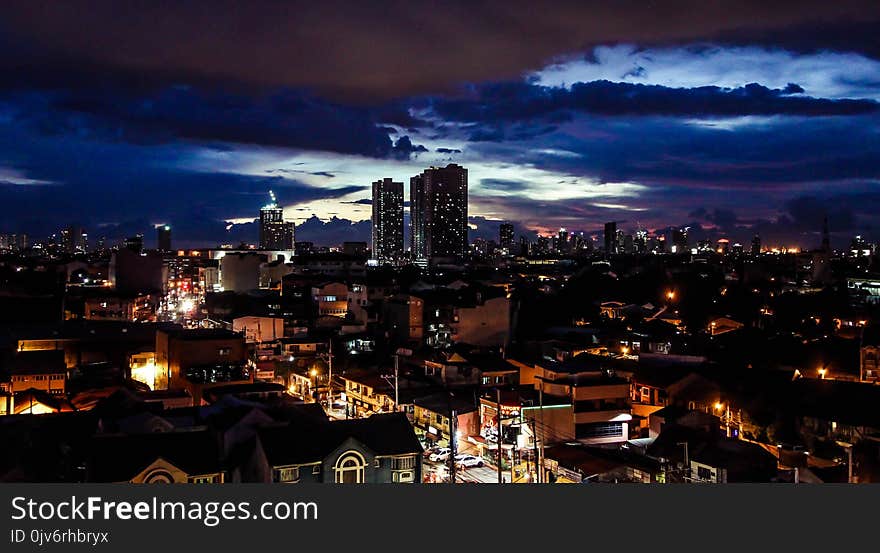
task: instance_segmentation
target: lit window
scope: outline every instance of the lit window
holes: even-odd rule
[[[277,469],[276,472],[276,482],[295,482],[299,480],[299,467],[285,467],[287,468]]]

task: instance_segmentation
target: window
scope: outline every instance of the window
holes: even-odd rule
[[[399,472],[392,472],[392,482],[414,482],[414,473],[410,471],[403,471]]]
[[[392,470],[410,470],[415,468],[416,462],[415,456],[410,456],[406,457],[397,457],[392,459]]]
[[[435,418],[436,423],[441,424],[443,420],[443,416],[441,414],[437,414],[436,413]]]
[[[607,423],[596,423],[580,424],[576,425],[576,439],[604,438],[617,437],[623,437],[623,422],[609,422]]]
[[[714,475],[713,471],[706,467],[698,467],[697,472],[698,478],[702,480],[714,480]]]
[[[364,478],[366,462],[363,456],[359,453],[355,451],[349,451],[340,456],[335,466],[335,482],[347,484],[360,483],[364,483]]]
[[[295,482],[299,480],[299,467],[284,467],[286,468],[276,469],[276,482]]]
[[[190,479],[190,483],[201,484],[209,484],[215,482],[215,476],[200,476],[198,477],[194,477]]]

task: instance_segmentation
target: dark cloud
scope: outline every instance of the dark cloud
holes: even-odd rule
[[[880,44],[877,40],[877,11],[870,13],[864,13],[865,18],[854,17],[836,21],[829,18],[823,20],[790,25],[774,29],[760,26],[752,27],[745,26],[735,30],[726,31],[707,37],[714,42],[725,45],[747,46],[758,46],[782,48],[798,53],[809,54],[825,51],[856,52],[880,60]]]
[[[719,228],[724,229],[732,229],[736,227],[739,222],[739,218],[734,211],[727,209],[722,209],[716,208],[710,212],[705,212],[704,216],[705,220]]]
[[[871,114],[880,111],[880,104],[871,100],[835,100],[794,95],[799,87],[790,85],[783,90],[768,88],[756,83],[733,89],[708,86],[689,89],[606,81],[576,82],[569,88],[543,86],[521,82],[496,83],[473,86],[464,97],[453,99],[436,97],[431,105],[437,114],[447,120],[494,125],[528,121],[556,124],[572,120],[572,112],[609,116],[731,117],[751,115],[819,116]],[[471,140],[497,140],[504,135],[498,128],[482,128],[471,135]],[[512,134],[521,138],[529,134],[515,130]]]
[[[312,242],[318,245],[337,246],[346,241],[364,241],[369,243],[371,234],[371,222],[368,220],[355,222],[347,219],[335,217],[324,221],[314,215],[296,227],[297,240]]]
[[[440,148],[436,148],[436,152],[440,153],[451,154],[458,154],[462,152],[460,149],[455,149],[442,147]]]
[[[529,183],[526,181],[505,179],[485,178],[480,180],[480,186],[483,188],[499,190],[505,190],[511,192],[523,191],[529,189]]]
[[[338,153],[404,159],[417,152],[426,151],[423,146],[414,146],[407,135],[393,143],[389,135],[392,130],[380,124],[374,113],[367,109],[330,103],[303,91],[286,90],[258,97],[250,97],[183,86],[167,88],[146,96],[130,95],[118,89],[108,91],[103,89],[17,93],[6,97],[7,103],[12,106],[17,121],[48,134],[73,133],[108,140],[122,140],[138,143],[160,143],[182,139],[194,141],[243,144],[325,151]]]
[[[695,194],[714,191],[758,208],[761,201],[746,194],[731,194],[733,190],[749,190],[754,193],[771,194],[776,190],[797,192],[797,188],[818,184],[848,186],[855,180],[880,180],[880,146],[875,131],[880,122],[879,116],[803,117],[774,118],[763,121],[734,123],[732,127],[708,121],[699,124],[676,118],[646,117],[624,117],[616,118],[577,116],[560,131],[514,146],[496,141],[472,145],[475,151],[486,158],[500,158],[550,171],[609,182],[636,182],[664,191],[664,195],[654,199],[663,202],[674,200],[669,190],[681,189],[686,201],[693,201]],[[557,156],[544,153],[547,148],[568,152],[574,155]]]
[[[305,174],[315,176],[321,176],[329,178],[335,178],[336,175],[334,173],[327,171],[316,171],[294,170],[279,168],[281,169],[270,169],[265,172],[272,174],[278,173],[295,175],[298,174]]]
[[[786,203],[786,208],[791,217],[791,223],[800,229],[819,229],[823,221],[827,217],[830,226],[834,227],[836,231],[848,231],[856,227],[856,217],[852,207],[841,201],[841,196],[836,197],[837,201],[832,202],[812,196],[803,196],[792,199]]]
[[[260,206],[265,205],[272,189],[282,206],[328,198],[336,198],[368,190],[365,186],[349,185],[331,189],[310,186],[296,180],[275,175],[255,176],[213,171],[198,171],[185,167],[187,159],[196,154],[192,146],[173,143],[158,145],[148,145],[98,141],[73,134],[46,134],[33,131],[25,126],[12,125],[0,137],[0,166],[12,166],[30,179],[51,183],[47,185],[0,185],[0,203],[3,207],[2,231],[26,231],[39,239],[68,224],[82,224],[94,233],[100,227],[108,234],[115,228],[120,233],[133,231],[136,224],[146,236],[152,235],[152,223],[171,223],[178,239],[207,240],[211,245],[223,239],[226,219],[257,218]]]
[[[461,0],[444,3],[441,10],[402,0],[358,4],[343,0],[291,4],[269,0],[197,2],[147,3],[134,0],[7,0],[1,8],[6,47],[0,71],[9,80],[10,70],[35,79],[51,79],[60,69],[65,75],[75,70],[104,75],[117,72],[135,84],[219,81],[251,87],[309,87],[352,99],[389,98],[407,94],[433,92],[459,83],[512,78],[557,56],[607,43],[674,44],[727,34],[734,39],[753,33],[770,39],[798,26],[809,25],[821,31],[848,20],[867,25],[880,19],[880,8],[874,0],[843,0],[831,3],[818,0],[744,1],[731,5],[689,0],[672,0],[661,5],[631,0],[616,4],[595,0],[562,0],[545,5],[523,0],[493,0],[477,3]],[[845,37],[825,31],[800,37],[814,48],[848,44]]]
[[[428,151],[426,147],[422,145],[414,145],[408,135],[403,135],[395,143],[391,151],[392,156],[398,159],[409,159],[414,154],[420,153]]]

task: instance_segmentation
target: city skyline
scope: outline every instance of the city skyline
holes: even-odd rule
[[[598,0],[442,2],[282,2],[271,0],[160,3],[125,0],[9,0],[0,5],[0,380],[0,483],[13,483],[10,543],[65,544],[108,542],[114,521],[196,523],[231,536],[266,537],[269,520],[286,524],[285,542],[298,544],[296,484],[356,485],[759,484],[867,484],[880,482],[880,141],[880,4],[875,0],[602,2]],[[79,486],[56,504],[43,492],[28,498],[24,483],[121,484],[110,502]],[[240,484],[279,485],[274,501],[228,501],[199,492],[206,483],[233,497]],[[126,502],[126,484],[199,484],[193,489]],[[450,520],[480,520],[486,500],[453,507]],[[782,518],[744,510],[744,529],[757,517],[786,535]],[[422,515],[420,544],[437,541]],[[341,513],[326,511],[337,528],[352,529]]]
[[[820,241],[821,220],[827,215],[834,244],[843,247],[854,233],[877,241],[878,114],[880,55],[872,38],[879,8],[872,2],[746,5],[729,15],[701,5],[688,7],[686,26],[677,21],[679,11],[622,13],[589,3],[563,3],[543,15],[526,10],[499,25],[491,8],[451,4],[442,15],[427,15],[414,6],[399,7],[383,22],[399,32],[368,39],[325,6],[288,18],[271,3],[256,3],[232,36],[216,31],[233,26],[227,11],[183,8],[173,23],[144,7],[136,21],[114,21],[110,4],[98,2],[86,10],[97,24],[88,42],[69,30],[81,15],[69,5],[36,17],[28,3],[12,2],[4,6],[8,29],[0,29],[6,47],[0,61],[11,77],[0,88],[0,109],[8,131],[0,144],[0,190],[4,219],[0,232],[46,236],[71,223],[87,228],[91,237],[119,238],[169,223],[178,244],[190,246],[256,240],[259,225],[254,216],[271,190],[304,239],[369,240],[370,183],[385,177],[404,182],[427,166],[457,163],[469,169],[469,221],[472,236],[496,236],[499,223],[515,220],[523,229],[554,234],[559,227],[601,234],[603,223],[616,220],[621,228],[661,229],[688,226],[697,234],[747,243],[758,233],[769,243],[811,248]],[[413,47],[412,19],[439,37],[465,19],[458,42],[446,49]],[[344,30],[338,46],[299,51],[297,37],[310,27]],[[198,21],[212,21],[197,41],[184,43],[182,29]],[[161,36],[162,66],[147,56]],[[233,40],[236,32],[265,37],[263,41]],[[349,60],[350,51],[363,52],[357,63]],[[490,20],[495,34],[483,33]]]

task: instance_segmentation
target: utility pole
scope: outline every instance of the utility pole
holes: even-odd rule
[[[540,484],[540,471],[541,461],[539,453],[538,442],[538,437],[536,429],[536,425],[534,419],[532,419],[533,443],[534,454],[535,464],[535,482]]]
[[[450,474],[450,483],[455,484],[456,482],[456,468],[457,442],[456,438],[457,426],[457,414],[455,410],[451,408],[451,393],[450,396],[450,445],[449,460],[450,466],[449,470]]]
[[[395,412],[399,410],[399,386],[398,382],[399,366],[399,353],[396,352],[394,356],[394,410]]]
[[[847,448],[848,458],[848,479],[847,483],[852,484],[853,482],[853,455],[852,444]]]
[[[401,355],[406,356],[412,356],[412,350],[402,348],[398,348],[394,354],[394,365],[393,384],[390,376],[384,375],[381,377],[393,385],[394,389],[394,411],[399,411],[399,358]]]
[[[333,338],[331,334],[329,339],[328,362],[328,392],[327,390],[328,398],[328,412],[332,411],[333,404],[332,401],[332,364],[333,360],[332,345]]]
[[[497,427],[497,439],[496,443],[497,451],[497,470],[498,482],[499,484],[503,483],[502,466],[502,430],[501,426],[502,422],[501,401],[501,392],[500,388],[496,388]]]
[[[682,445],[684,452],[684,461],[685,469],[683,469],[687,471],[688,476],[683,478],[687,479],[685,480],[689,479],[690,471],[689,459],[688,448],[688,442],[680,442],[676,445]]]
[[[864,356],[863,348],[864,346],[864,334],[865,328],[863,325],[860,329],[859,340],[859,361],[860,377],[859,375],[860,382],[865,382]]]
[[[542,437],[540,441],[540,464],[537,470],[537,478],[539,483],[543,483],[545,479],[543,463],[544,455],[544,445],[543,434],[546,433],[546,427],[544,423],[543,406],[543,381],[542,386],[539,390],[539,406],[540,420],[542,432]]]

